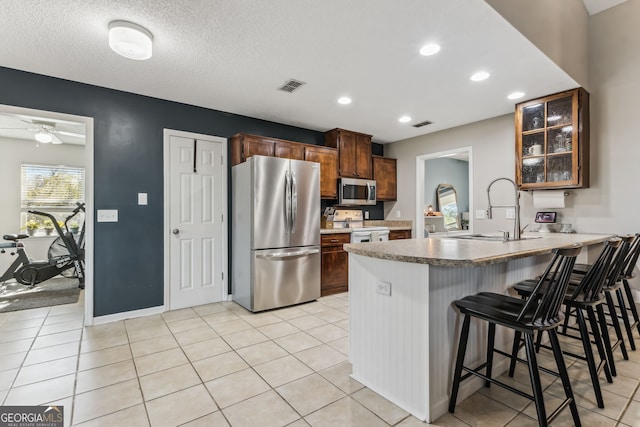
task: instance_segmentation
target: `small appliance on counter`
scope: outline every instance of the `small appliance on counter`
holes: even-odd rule
[[[535,223],[541,224],[538,232],[545,233],[554,232],[550,225],[556,223],[557,212],[536,212]]]

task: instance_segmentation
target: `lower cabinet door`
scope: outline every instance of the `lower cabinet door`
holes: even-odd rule
[[[348,291],[348,253],[343,250],[341,245],[338,246],[322,248],[321,265],[321,295],[324,296]]]

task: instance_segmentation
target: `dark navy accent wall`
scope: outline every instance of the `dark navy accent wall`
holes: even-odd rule
[[[247,117],[129,93],[31,73],[0,67],[0,104],[92,117],[94,121],[94,209],[119,209],[119,223],[95,223],[94,315],[98,316],[158,306],[164,303],[163,284],[163,129],[167,128],[224,137],[243,132],[320,145],[324,144],[324,133]],[[137,206],[137,192],[148,192],[148,206]]]

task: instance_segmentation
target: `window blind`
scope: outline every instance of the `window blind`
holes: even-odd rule
[[[85,172],[84,168],[61,166],[21,164],[21,210],[34,209],[41,210],[50,209],[55,210],[66,209],[71,210],[76,207],[76,202],[84,202],[85,188]]]

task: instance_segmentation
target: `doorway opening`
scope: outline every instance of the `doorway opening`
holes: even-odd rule
[[[464,219],[460,218],[461,222],[467,221],[461,229],[466,228],[465,232],[473,233],[473,175],[473,163],[472,146],[416,156],[416,237],[425,237],[425,213],[431,205],[435,211],[437,204],[436,194],[438,185],[460,183],[456,188],[459,212],[468,212]]]
[[[29,234],[28,238],[19,240],[28,252],[28,257],[37,260],[59,259],[61,247],[51,248],[61,241],[53,220],[59,224],[71,215],[77,203],[84,203],[85,212],[70,219],[67,226],[77,241],[75,225],[85,223],[84,238],[84,290],[79,296],[84,299],[85,324],[92,324],[93,310],[93,119],[88,117],[4,105],[0,105],[0,145],[4,154],[0,160],[0,179],[3,183],[3,208],[0,212],[0,234]],[[60,304],[53,302],[79,283],[70,269],[41,282],[36,288],[51,295],[51,299],[43,298],[36,306],[25,305],[24,309]],[[0,272],[6,272],[18,255],[15,250],[0,257]],[[30,214],[33,210],[48,213],[51,217]],[[9,297],[5,304],[14,304]],[[14,309],[23,309],[18,303]],[[14,287],[19,292],[28,291]],[[14,279],[6,282],[14,284]]]

